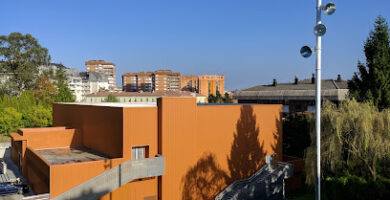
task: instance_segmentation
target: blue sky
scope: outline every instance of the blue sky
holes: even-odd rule
[[[53,62],[60,62],[69,67],[85,70],[84,61],[91,59],[102,59],[116,63],[117,85],[121,83],[121,74],[128,72],[148,71],[160,69],[170,69],[187,75],[212,74],[226,74],[226,89],[240,89],[260,84],[270,84],[275,77],[280,82],[291,82],[296,74],[300,78],[310,78],[315,68],[315,58],[304,59],[300,57],[299,50],[302,45],[315,46],[315,38],[312,32],[315,21],[315,0],[186,0],[174,1],[162,0],[117,1],[89,0],[12,0],[0,2],[0,35],[16,32],[29,33],[38,39],[41,45],[48,48]],[[355,70],[358,59],[364,61],[363,44],[372,28],[376,17],[380,14],[390,20],[390,0],[335,0],[337,11],[333,16],[323,16],[323,22],[329,29],[323,40],[323,78],[336,78],[337,74],[341,74],[343,78],[350,78]]]

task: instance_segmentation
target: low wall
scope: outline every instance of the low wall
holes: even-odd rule
[[[285,180],[286,188],[286,190],[291,191],[298,190],[296,189],[301,189],[304,185],[304,175],[305,165],[304,160],[305,159],[296,157],[288,156],[283,156],[283,161],[294,165],[294,176],[290,178]]]
[[[32,149],[55,148],[62,147],[77,146],[81,146],[82,144],[82,136],[80,131],[73,129],[66,129],[62,130],[57,130],[37,132],[24,132],[22,138],[28,141],[28,147],[32,148]]]
[[[88,162],[74,163],[59,165],[52,165],[50,169],[50,197],[53,198],[66,191],[108,170],[118,165],[124,161],[124,159],[119,158],[117,159],[113,159],[94,161]],[[87,193],[92,191],[84,191]]]
[[[36,194],[41,194],[48,193],[50,189],[49,186],[49,179],[50,169],[49,164],[32,149],[28,147],[27,147],[25,155],[25,163],[26,161],[25,170],[23,170],[27,173],[23,175],[29,182],[29,184],[33,190]]]

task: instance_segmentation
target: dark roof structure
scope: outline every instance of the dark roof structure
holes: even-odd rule
[[[294,82],[290,83],[278,83],[274,78],[273,84],[269,85],[260,85],[241,90],[236,92],[236,96],[238,100],[274,100],[279,101],[300,100],[311,101],[315,100],[315,80],[314,76],[310,79],[298,80],[297,76]],[[347,81],[341,79],[340,75],[335,79],[325,79],[321,81],[321,94],[322,98],[327,99],[331,101],[344,101],[348,93],[348,88]]]
[[[303,79],[305,80],[298,81],[298,83],[297,84],[293,83],[282,83],[274,85],[273,84],[269,85],[260,85],[252,87],[242,90],[243,91],[267,91],[288,90],[315,90],[315,84],[314,82],[313,84],[311,79]],[[336,89],[348,89],[347,81],[343,80],[338,81],[333,79],[327,79],[321,81],[321,89],[323,90]]]

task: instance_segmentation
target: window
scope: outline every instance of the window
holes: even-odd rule
[[[137,147],[132,147],[132,160],[141,160],[149,157],[149,146],[135,146]]]

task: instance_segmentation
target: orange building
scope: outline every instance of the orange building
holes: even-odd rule
[[[127,92],[144,91],[179,91],[179,81],[180,73],[176,73],[169,70],[158,70],[154,72],[127,73],[122,75],[122,84],[123,90]]]
[[[153,104],[106,103],[98,104],[53,104],[53,127],[47,128],[19,129],[18,133],[12,133],[12,158],[22,171],[25,178],[27,178],[34,192],[39,193],[50,193],[50,199],[84,199],[91,197],[109,200],[118,199],[150,200],[211,199],[233,181],[249,177],[264,164],[264,155],[276,154],[276,160],[282,160],[282,138],[281,105],[197,105],[194,97],[164,97],[158,99],[157,105]]]
[[[200,75],[198,78],[199,89],[198,89],[200,94],[209,96],[207,95],[213,94],[211,95],[216,95],[216,91],[218,90],[222,96],[225,93],[224,88],[225,75],[217,76],[219,75]]]
[[[86,67],[86,71],[89,72],[93,71],[94,72],[98,72],[106,74],[108,77],[109,82],[109,86],[110,88],[114,88],[116,87],[115,78],[116,78],[115,73],[115,64],[111,62],[106,62],[103,60],[90,60],[86,62],[85,63]]]

